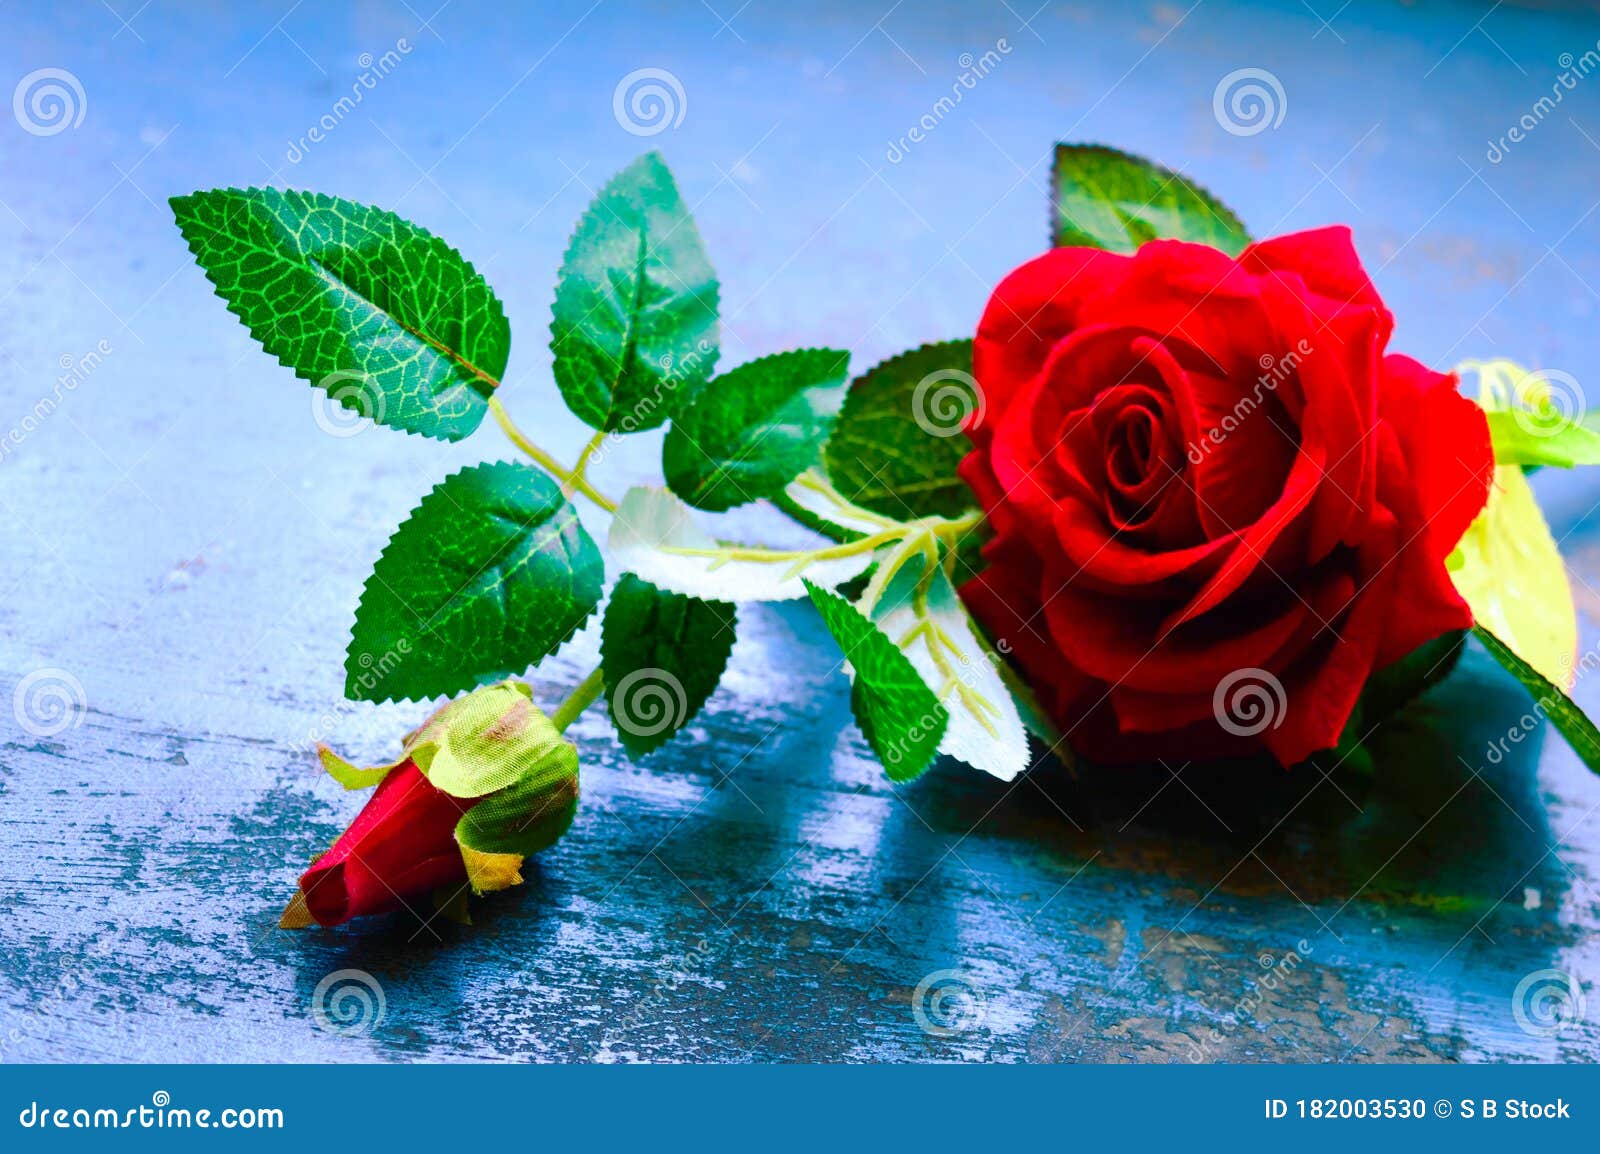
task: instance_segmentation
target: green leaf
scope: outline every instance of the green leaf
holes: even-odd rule
[[[1445,678],[1455,667],[1463,650],[1465,635],[1464,631],[1451,631],[1424,644],[1408,655],[1373,674],[1362,691],[1361,703],[1365,726],[1353,737],[1358,740],[1365,735],[1372,725],[1393,715],[1411,701]]]
[[[602,189],[580,220],[568,246],[556,289],[551,332],[555,379],[569,408],[594,429],[629,433],[657,427],[691,400],[710,378],[718,356],[718,286],[698,233],[661,156],[651,152],[629,165]]]
[[[523,464],[491,463],[463,469],[434,488],[395,532],[366,583],[346,659],[348,697],[368,700],[417,699],[446,694],[523,671],[560,647],[586,621],[602,594],[603,564],[598,550],[555,482],[539,470]]]
[[[913,780],[927,768],[938,749],[949,722],[949,714],[904,653],[877,626],[848,601],[807,581],[806,588],[829,630],[840,645],[852,671],[851,707],[861,730],[894,782]]]
[[[736,606],[722,601],[710,601],[662,590],[632,574],[624,574],[611,594],[603,616],[601,658],[608,707],[623,746],[635,759],[667,743],[700,709],[717,686],[734,645]]]
[[[967,612],[941,567],[930,567],[925,563],[908,563],[891,576],[870,615],[875,625],[896,644],[950,715],[949,724],[938,747],[938,751],[1008,782],[1028,766],[1029,749],[1022,717],[1000,673],[1000,660],[979,640]]]
[[[1454,585],[1471,610],[1475,621],[1493,633],[1546,678],[1562,686],[1571,682],[1577,645],[1576,611],[1565,565],[1528,482],[1518,465],[1497,465],[1487,504],[1466,532],[1447,562]]]
[[[786,600],[806,596],[802,575],[823,586],[834,587],[855,578],[872,565],[876,552],[870,547],[834,546],[834,551],[850,550],[843,555],[830,556],[828,550],[772,550],[720,543],[694,522],[691,509],[666,489],[636,487],[626,492],[611,521],[607,549],[619,568],[629,570],[661,588],[701,598],[738,602]]]
[[[499,300],[469,262],[439,238],[387,211],[320,194],[270,189],[218,189],[172,198],[170,203],[183,236],[218,293],[261,345],[300,377],[327,391],[339,404],[374,422],[446,440],[460,440],[476,429],[506,365],[511,334]]]
[[[852,382],[835,427],[824,451],[829,479],[848,499],[867,508],[902,520],[925,516],[955,517],[977,505],[974,496],[955,470],[970,446],[962,431],[969,418],[981,410],[980,392],[972,374],[972,340],[924,345],[880,363]]]
[[[1518,408],[1511,410],[1490,410],[1487,414],[1495,462],[1500,465],[1574,467],[1600,464],[1600,433],[1559,413]]]
[[[848,353],[824,349],[809,349],[766,356],[713,379],[689,407],[676,416],[663,446],[663,470],[669,487],[693,506],[720,512],[746,502],[779,495],[787,484],[816,461],[843,399],[841,388],[848,374]]]
[[[1250,235],[1232,211],[1205,190],[1184,177],[1144,159],[1105,146],[1057,144],[1053,169],[1053,245],[1058,246],[1083,246],[1130,254],[1150,239],[1165,238],[1208,244],[1234,256],[1250,243]]]
[[[1474,634],[1502,666],[1514,675],[1532,696],[1539,712],[1553,723],[1587,767],[1600,773],[1600,730],[1566,694],[1482,625],[1474,625]]]

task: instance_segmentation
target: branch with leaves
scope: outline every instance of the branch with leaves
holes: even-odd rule
[[[436,811],[461,855],[408,844],[397,860],[439,862],[436,902],[459,913],[461,893],[515,885],[523,857],[561,836],[576,800],[577,763],[560,734],[602,697],[625,752],[644,758],[684,729],[716,689],[734,647],[738,603],[808,598],[842,650],[856,722],[895,782],[913,780],[941,753],[1009,781],[1030,764],[1029,732],[1066,751],[1004,653],[975,624],[956,589],[979,567],[985,522],[957,469],[968,446],[962,432],[983,407],[969,339],[921,346],[851,378],[848,352],[824,348],[777,352],[720,372],[719,286],[700,236],[665,163],[652,152],[614,176],[579,218],[556,281],[549,338],[554,381],[564,403],[594,434],[569,464],[526,434],[503,397],[511,328],[494,290],[454,247],[390,212],[326,195],[268,189],[216,189],[172,199],[177,225],[218,294],[268,353],[341,406],[379,425],[450,442],[472,435],[488,414],[527,460],[486,462],[446,475],[395,530],[364,588],[345,658],[347,697],[368,702],[459,697],[408,739],[398,762],[361,771],[325,749],[322,761],[347,788],[379,787],[360,820],[304,878],[284,924],[331,923],[381,908],[401,892],[388,876],[362,880],[396,828],[402,843]],[[1600,766],[1600,733],[1564,694],[1572,669],[1571,592],[1521,469],[1600,463],[1600,436],[1578,421],[1529,431],[1528,414],[1549,416],[1550,401],[1528,374],[1499,362],[1478,367],[1500,475],[1495,495],[1450,562],[1486,647],[1531,690],[1592,767]],[[1128,254],[1154,238],[1181,238],[1237,255],[1251,240],[1236,216],[1197,184],[1148,162],[1100,146],[1060,146],[1054,168],[1054,243]],[[546,718],[518,677],[558,651],[600,611],[600,664]],[[665,426],[660,484],[609,496],[588,474],[606,441]],[[719,515],[760,502],[819,536],[808,548],[772,548],[726,536]],[[602,549],[573,506],[579,496],[610,520]]]

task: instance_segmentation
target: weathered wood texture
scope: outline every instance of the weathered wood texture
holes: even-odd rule
[[[550,444],[580,443],[549,382],[545,321],[558,254],[589,190],[643,147],[662,146],[686,187],[725,285],[728,362],[806,342],[851,347],[860,365],[914,343],[969,332],[989,285],[1045,243],[1044,156],[1054,138],[1103,139],[1193,171],[1263,233],[1347,219],[1400,322],[1396,345],[1436,364],[1498,352],[1590,377],[1598,360],[1600,80],[1589,78],[1497,165],[1484,154],[1554,81],[1559,54],[1594,48],[1594,20],[1461,5],[1350,5],[1325,28],[1302,5],[1131,9],[1020,5],[746,7],[725,27],[702,5],[548,5],[520,14],[457,0],[426,30],[404,4],[342,10],[150,7],[125,31],[102,5],[8,12],[0,78],[64,66],[82,81],[88,111],[80,127],[46,137],[0,122],[0,425],[22,429],[41,396],[59,401],[1,460],[0,690],[52,669],[81,683],[85,706],[64,731],[40,738],[0,717],[0,1051],[6,1059],[931,1059],[1169,1061],[1593,1059],[1600,1054],[1600,1009],[1553,1037],[1523,1031],[1511,1010],[1519,981],[1546,968],[1595,978],[1600,785],[1548,734],[1488,758],[1528,704],[1480,655],[1384,737],[1375,775],[1201,771],[1083,774],[1045,765],[1012,788],[948,764],[908,788],[891,788],[853,728],[833,652],[804,608],[744,608],[732,669],[693,731],[640,767],[625,761],[598,711],[578,724],[586,794],[576,827],[514,893],[480,904],[472,929],[402,917],[361,930],[289,934],[274,927],[293,877],[360,804],[318,774],[305,748],[319,736],[358,756],[380,757],[422,709],[341,705],[339,661],[358,590],[389,531],[428,487],[460,463],[510,454],[493,429],[455,448],[379,431],[337,440],[312,421],[309,390],[255,349],[191,265],[162,200],[195,187],[276,181],[393,206],[462,246],[505,298],[516,338],[506,400]],[[1578,581],[1585,646],[1595,644],[1600,566],[1593,480],[1542,475],[1537,482]],[[1241,66],[1271,69],[1289,100],[1281,126],[1248,138],[1223,132],[1211,110],[1217,80]],[[645,66],[672,70],[689,102],[681,127],[641,140],[612,118],[616,82]],[[328,974],[353,967],[381,983],[386,1012],[373,1030],[345,1038],[313,1027],[312,993]],[[912,1003],[921,980],[958,971],[982,1020],[952,1037],[921,1029]],[[1002,61],[895,164],[885,154],[1001,36]],[[304,137],[399,36],[412,50],[316,143]],[[581,676],[596,647],[587,635],[535,677],[552,702]],[[655,438],[600,464],[608,488],[654,471]],[[104,340],[110,352],[58,396],[54,378]]]

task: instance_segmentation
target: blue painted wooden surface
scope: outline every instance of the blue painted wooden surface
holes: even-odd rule
[[[6,1059],[297,1059],[468,1058],[1303,1060],[1593,1059],[1600,1054],[1600,1007],[1553,1037],[1521,1030],[1511,1008],[1519,981],[1546,968],[1595,978],[1600,786],[1558,741],[1539,739],[1496,766],[1485,755],[1527,704],[1479,655],[1385,739],[1375,776],[1035,772],[1014,789],[948,764],[909,788],[891,789],[854,730],[832,650],[799,607],[745,608],[731,671],[690,734],[641,767],[626,762],[597,712],[578,724],[586,796],[576,827],[514,894],[483,904],[474,929],[400,919],[358,932],[285,934],[274,923],[294,876],[359,804],[318,774],[304,750],[317,737],[376,760],[422,710],[342,705],[340,661],[359,587],[392,527],[428,487],[460,464],[510,453],[492,428],[453,448],[378,430],[339,440],[318,429],[309,390],[255,348],[191,264],[163,202],[194,187],[271,182],[320,189],[396,208],[462,247],[505,299],[515,335],[506,401],[548,444],[580,443],[549,382],[545,321],[560,250],[591,189],[646,146],[664,149],[693,205],[724,286],[727,363],[806,342],[849,346],[858,366],[921,341],[966,334],[997,277],[1045,245],[1045,154],[1055,138],[1105,140],[1193,172],[1262,233],[1347,220],[1399,322],[1395,345],[1433,363],[1499,353],[1591,378],[1600,359],[1600,76],[1585,79],[1496,165],[1484,154],[1600,35],[1588,14],[1440,3],[1303,6],[1022,4],[545,4],[520,12],[457,0],[422,25],[431,4],[155,6],[7,6],[0,81],[61,67],[82,82],[83,123],[47,137],[0,119],[0,426],[16,428],[101,341],[109,351],[1,459],[0,689],[61,669],[83,686],[75,725],[41,738],[0,717],[0,1051]],[[1596,643],[1600,554],[1593,480],[1541,475],[1537,483],[1576,577],[1585,646]],[[1211,103],[1221,77],[1246,66],[1273,72],[1288,100],[1282,124],[1250,137],[1222,131]],[[612,114],[617,81],[639,68],[668,69],[684,89],[682,124],[647,139],[627,133]],[[382,984],[384,1018],[353,1037],[314,1028],[312,995],[327,974],[354,967]],[[951,1037],[921,1029],[912,1005],[920,981],[943,969],[959,972],[982,1019]],[[1002,37],[999,63],[895,163],[891,147]],[[646,436],[599,466],[608,489],[651,475],[659,442]],[[596,650],[586,635],[536,676],[551,701],[577,681]],[[411,49],[353,110],[333,112],[364,66],[405,39]],[[326,114],[325,140],[298,145]]]

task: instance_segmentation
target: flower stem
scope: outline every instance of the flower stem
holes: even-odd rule
[[[497,395],[488,399],[488,407],[508,439],[531,458],[559,480],[564,489],[581,493],[607,512],[614,512],[617,504],[595,489],[584,476],[584,468],[602,436],[598,433],[586,448],[577,468],[568,470],[550,454],[531,441],[513,422]]]
[[[596,667],[572,692],[561,704],[549,718],[558,732],[563,732],[592,704],[599,698],[604,688],[603,668]]]

